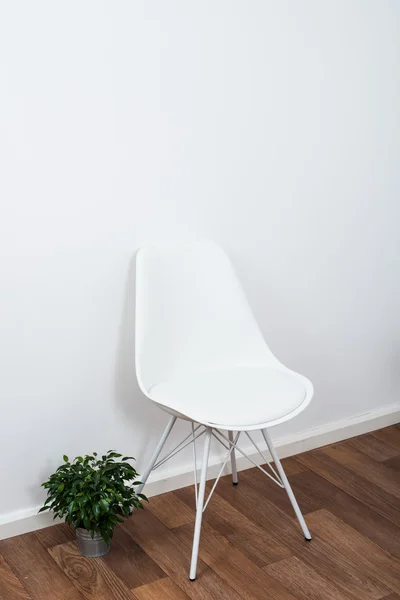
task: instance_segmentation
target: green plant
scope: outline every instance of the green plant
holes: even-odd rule
[[[39,513],[48,510],[54,511],[54,517],[63,518],[69,524],[77,528],[83,528],[89,531],[93,537],[95,532],[101,535],[108,544],[112,537],[114,528],[118,522],[123,522],[131,513],[133,508],[143,508],[142,500],[148,500],[144,495],[136,492],[134,486],[142,484],[136,480],[138,474],[131,464],[127,460],[135,460],[131,457],[123,457],[121,461],[117,461],[122,455],[110,450],[98,460],[97,453],[83,457],[79,456],[70,462],[67,456],[63,456],[64,462],[42,485],[47,491],[47,498]]]

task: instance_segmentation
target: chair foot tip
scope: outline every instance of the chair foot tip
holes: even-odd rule
[[[312,537],[305,537],[305,541],[310,542],[312,539]]]
[[[192,577],[188,578],[191,580],[189,581],[193,581],[192,582],[196,580],[196,578],[190,578]]]
[[[233,482],[233,485],[236,486],[237,486],[239,482]]]

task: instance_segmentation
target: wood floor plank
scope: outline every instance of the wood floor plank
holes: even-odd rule
[[[31,597],[6,562],[4,558],[0,554],[0,600],[31,600]]]
[[[131,592],[101,558],[87,558],[82,556],[79,551],[75,542],[70,542],[50,548],[48,551],[56,563],[86,600],[133,600],[134,596]]]
[[[254,489],[267,498],[282,510],[290,517],[294,516],[293,508],[290,502],[286,491],[280,487],[267,477],[257,468],[253,468],[245,471],[241,476],[241,479]],[[305,495],[301,491],[296,498],[304,515],[308,513],[323,508],[317,498]]]
[[[129,588],[134,588],[151,583],[161,578],[165,578],[165,574],[162,570],[134,541],[130,535],[119,526],[117,526],[112,539],[110,552],[102,558],[107,565],[121,580]]]
[[[31,533],[0,541],[0,552],[30,595],[33,600],[82,600],[83,596],[79,593],[65,574],[59,568],[39,541],[34,533]]]
[[[264,567],[264,570],[283,585],[287,589],[299,600],[349,600],[347,596],[327,580],[319,575],[313,568],[304,563],[296,557],[292,557]]]
[[[182,590],[169,578],[164,578],[150,584],[137,588],[133,591],[134,595],[137,600],[189,600],[189,596]]]
[[[400,454],[400,429],[394,425],[389,427],[372,432],[372,435],[377,439],[382,441],[386,444],[396,449],[398,454]]]
[[[151,498],[151,511],[163,524],[169,528],[174,528],[185,524],[194,522],[195,518],[195,512],[193,508],[179,499],[179,497],[170,492],[167,494],[156,496]],[[194,503],[195,499],[194,488],[192,488],[192,497]],[[166,498],[168,498],[168,502],[166,502]]]
[[[324,508],[320,510],[310,515],[309,516],[310,525],[317,536],[329,541],[333,545],[345,556],[366,573],[370,573],[392,592],[400,593],[400,560],[394,557],[372,542]]]
[[[147,509],[133,514],[122,526],[124,530],[132,536],[134,540],[163,570],[189,597],[195,600],[208,600],[212,598],[217,598],[221,600],[240,600],[240,595],[227,584],[200,559],[198,563],[197,579],[193,582],[189,581],[190,552],[179,541],[173,532],[164,525]]]
[[[280,542],[279,538],[272,535],[270,531],[266,531],[257,525],[236,509],[228,502],[221,497],[215,492],[212,497],[208,506],[203,516],[203,522],[207,523],[227,539],[256,564],[261,567],[292,555],[291,551]],[[181,499],[188,504],[192,503],[193,493],[193,487],[180,489],[173,492]],[[208,482],[207,491],[209,492],[213,482]]]
[[[361,533],[395,556],[400,558],[400,528],[365,504],[354,498],[319,475],[310,471],[291,477],[292,488],[296,496],[299,490],[318,498],[322,506],[340,518]]]
[[[323,453],[328,455],[334,460],[338,462],[364,477],[369,483],[371,482],[395,497],[400,499],[400,474],[389,469],[383,464],[368,456],[357,449],[349,445],[345,446],[341,444],[336,445],[334,444],[322,450]]]
[[[307,544],[307,548],[301,547],[296,553],[297,557],[319,573],[327,582],[331,582],[336,587],[345,595],[354,600],[379,599],[388,592],[387,588],[382,583],[369,573],[358,568],[354,561],[344,555],[333,546],[331,542],[314,537],[312,541]]]
[[[35,531],[35,535],[43,546],[46,549],[60,544],[69,542],[74,540],[76,536],[74,529],[65,523],[52,526]]]
[[[385,461],[395,456],[397,452],[396,449],[371,434],[365,434],[342,442],[343,446],[347,447],[348,446],[352,447],[360,451],[374,459],[380,462]]]
[[[294,596],[284,588],[281,584],[271,577],[243,554],[227,540],[205,522],[202,527],[199,555],[206,564],[211,568],[229,585],[238,591],[241,596],[250,600],[265,600],[266,596],[272,600],[295,600]],[[179,541],[186,546],[189,553],[192,544],[193,532],[191,525],[184,525],[175,529],[174,533]]]
[[[261,527],[279,537],[282,542],[304,562],[313,568],[324,578],[329,581],[349,597],[354,600],[379,600],[388,593],[388,589],[368,573],[364,573],[355,567],[350,560],[323,539],[314,539],[310,542],[305,542],[297,523],[272,503],[258,494],[244,482],[238,486],[232,486],[222,481],[217,494],[221,495],[241,512],[247,516]]]
[[[384,462],[384,464],[388,467],[397,471],[400,471],[400,455],[398,455]]]
[[[378,513],[392,521],[396,524],[400,526],[400,513],[398,505],[398,499],[360,475],[343,465],[333,459],[321,450],[316,450],[299,455],[295,458],[315,472],[325,478],[336,486],[377,511]]]
[[[281,463],[284,469],[287,476],[288,477],[295,475],[302,472],[307,471],[307,467],[297,461],[296,461],[295,457],[288,457],[281,460]]]

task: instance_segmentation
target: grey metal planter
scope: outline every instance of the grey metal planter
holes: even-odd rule
[[[79,550],[83,556],[89,557],[93,558],[102,556],[108,553],[110,547],[99,534],[95,533],[93,539],[89,531],[85,529],[81,528],[77,528],[76,531],[77,541]]]

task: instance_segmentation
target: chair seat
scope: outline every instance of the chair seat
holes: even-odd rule
[[[192,420],[224,429],[249,429],[272,422],[285,420],[285,416],[290,415],[305,403],[307,392],[307,386],[311,384],[306,378],[290,370],[261,367],[240,367],[200,371],[183,374],[175,379],[162,382],[152,387],[149,393],[150,398],[162,405],[184,415]]]

